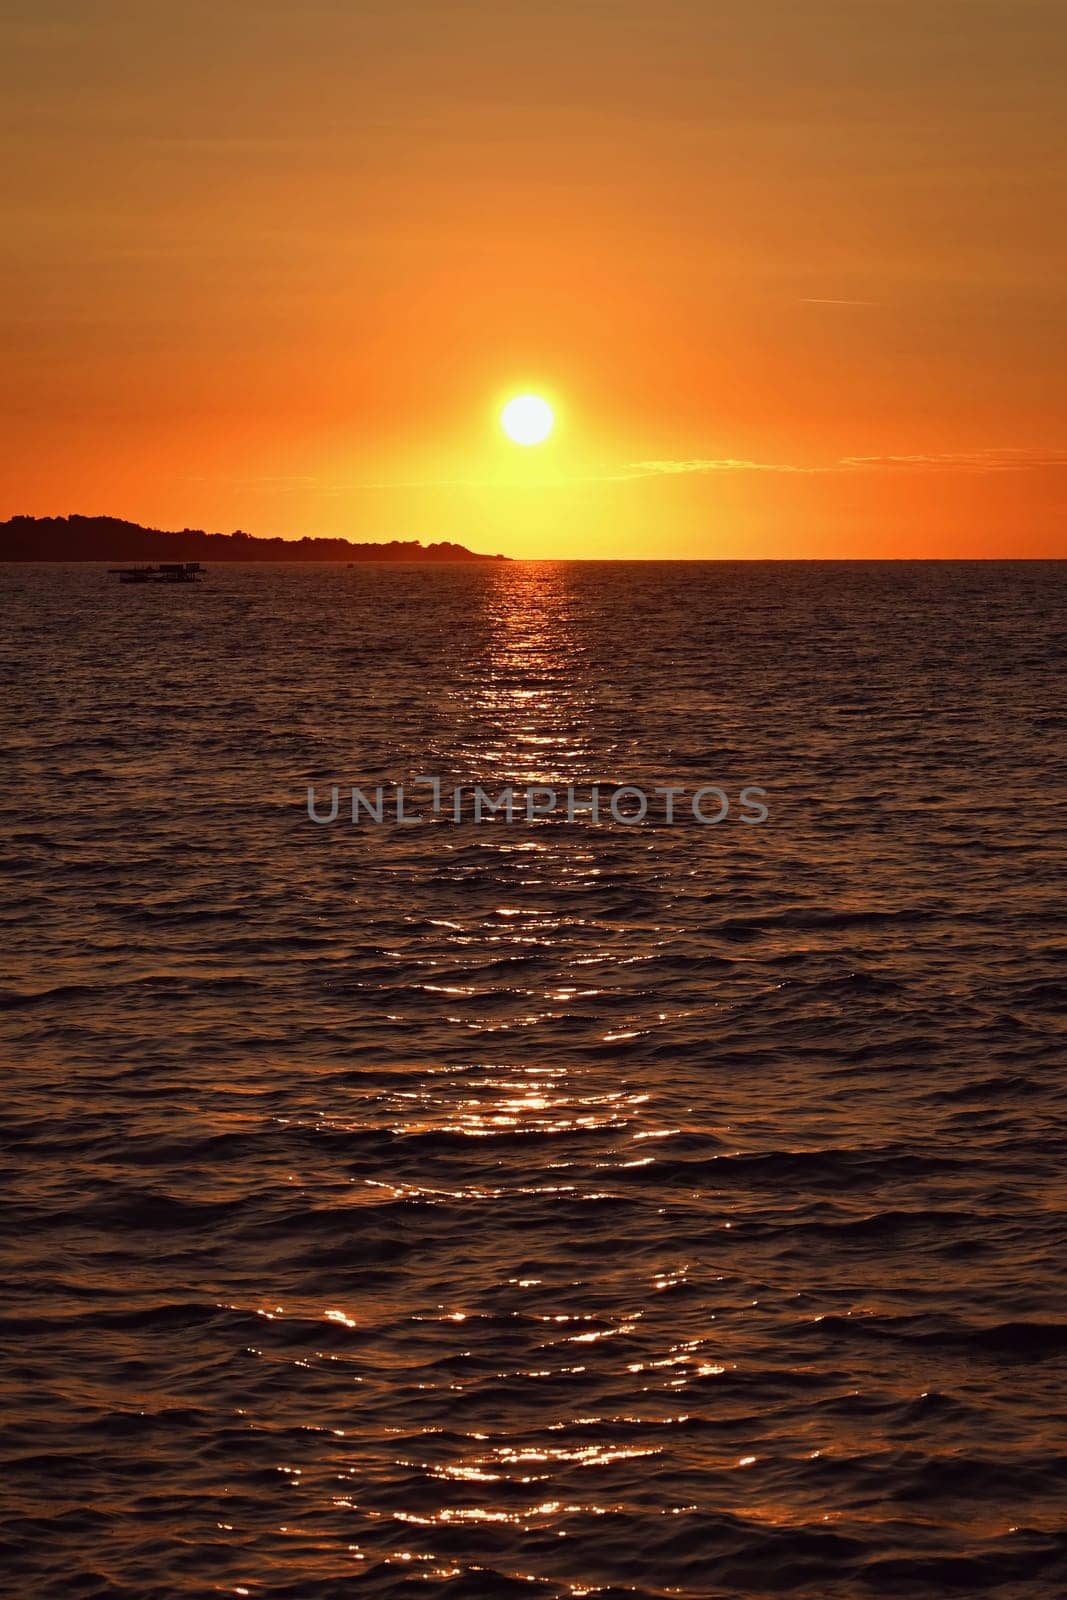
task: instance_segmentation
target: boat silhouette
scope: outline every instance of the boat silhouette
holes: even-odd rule
[[[118,576],[122,583],[189,583],[201,581],[205,574],[201,563],[193,561],[180,563],[164,563],[154,566],[150,565],[109,569],[110,573]]]

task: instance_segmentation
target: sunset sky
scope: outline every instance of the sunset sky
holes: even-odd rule
[[[515,555],[774,557],[1067,555],[1067,443],[1064,365],[1067,12],[1062,0],[479,0],[183,0],[0,0],[0,115],[5,165],[0,514],[109,513],[164,527],[458,541]],[[503,401],[523,390],[545,395],[558,413],[552,438],[527,451],[507,441],[496,420]]]

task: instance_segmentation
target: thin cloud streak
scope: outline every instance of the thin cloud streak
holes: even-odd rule
[[[691,459],[635,462],[628,471],[630,477],[667,476],[687,474],[709,474],[725,471],[745,471],[809,475],[856,472],[928,470],[988,472],[1049,470],[1067,467],[1067,451],[1043,452],[1020,448],[958,452],[846,456],[833,463],[801,465],[730,459]]]
[[[413,489],[455,488],[476,489],[526,489],[565,488],[575,484],[633,482],[661,477],[700,476],[739,473],[806,476],[873,472],[944,471],[992,473],[1067,469],[1067,451],[1042,452],[1021,448],[959,452],[845,456],[832,463],[803,464],[759,461],[745,458],[692,458],[643,460],[627,464],[617,471],[539,479],[463,478],[352,484],[351,489],[382,492]]]
[[[646,477],[692,473],[705,474],[736,471],[782,473],[805,473],[822,469],[789,464],[763,462],[733,458],[694,458],[696,459],[642,461],[630,464],[623,477]]]
[[[842,468],[849,470],[955,470],[985,472],[1014,472],[1067,468],[1067,451],[1039,451],[1018,448],[996,449],[968,452],[926,453],[897,455],[844,457],[841,463]]]

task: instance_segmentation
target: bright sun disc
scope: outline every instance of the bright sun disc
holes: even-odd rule
[[[525,446],[532,446],[542,443],[552,431],[554,424],[553,410],[546,400],[536,395],[521,395],[510,400],[503,408],[500,419],[504,432],[514,443]]]

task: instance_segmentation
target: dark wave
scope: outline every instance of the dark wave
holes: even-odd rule
[[[1062,922],[1056,878],[1061,569],[1037,565],[796,565],[223,569],[198,589],[125,593],[90,566],[17,569],[0,623],[1,718],[9,775],[0,804],[5,1190],[2,1587],[20,1600],[210,1596],[654,1600],[1062,1599],[1067,1590],[1067,1469]],[[453,782],[765,784],[772,814],[761,827],[530,825],[317,828],[304,812],[306,784],[398,781],[427,771]]]

